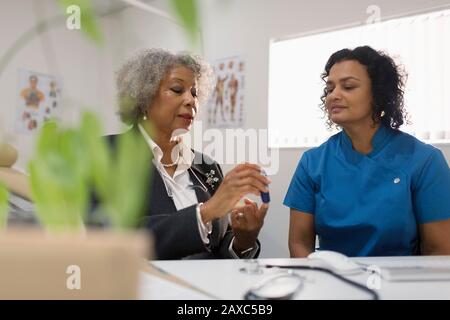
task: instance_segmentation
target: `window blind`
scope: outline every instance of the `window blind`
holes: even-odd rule
[[[450,10],[445,10],[366,25],[279,41],[272,41],[270,45],[269,86],[269,107],[268,114],[269,146],[276,148],[310,147],[319,145],[336,132],[326,130],[324,115],[319,106],[324,84],[320,77],[329,56],[337,50],[365,45],[387,52],[396,62],[402,65],[408,74],[405,95],[405,105],[411,123],[399,128],[428,143],[450,143]]]

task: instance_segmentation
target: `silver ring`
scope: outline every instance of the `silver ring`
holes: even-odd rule
[[[238,218],[243,218],[244,216],[245,215],[241,212],[237,213],[237,215]]]

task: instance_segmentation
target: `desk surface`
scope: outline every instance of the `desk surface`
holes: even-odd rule
[[[239,270],[244,267],[248,267],[249,262],[245,260],[184,260],[182,261],[151,261],[153,266],[188,283],[193,287],[207,293],[203,298],[220,299],[242,299],[245,293],[251,286],[273,274],[284,271],[277,269],[270,269],[262,268],[262,274],[246,274]],[[369,295],[327,274],[316,271],[298,270],[298,274],[305,277],[305,283],[303,289],[296,295],[294,299],[370,299]],[[380,278],[380,288],[376,290],[381,299],[450,299],[450,280],[446,280],[422,281],[409,281],[395,282]],[[358,262],[378,268],[397,266],[401,265],[405,267],[450,268],[450,256],[444,257],[389,257],[351,258]],[[258,259],[259,265],[272,264],[284,265],[288,264],[310,265],[312,260],[304,259]],[[364,272],[346,277],[361,284],[366,285],[371,274]],[[181,299],[180,294],[175,292],[171,295],[166,293],[162,297],[155,292],[149,296],[144,294],[145,297],[156,299]],[[198,299],[193,294],[192,299]]]

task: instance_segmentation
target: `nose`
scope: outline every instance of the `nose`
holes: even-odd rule
[[[184,105],[187,106],[192,107],[196,113],[197,111],[197,106],[198,102],[196,97],[188,90],[185,93],[184,101]]]
[[[342,93],[338,86],[337,88],[336,86],[327,96],[327,100],[330,101],[337,101],[341,99],[342,97]]]

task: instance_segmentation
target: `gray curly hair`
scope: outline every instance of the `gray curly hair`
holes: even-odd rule
[[[185,66],[193,72],[197,80],[197,92],[199,104],[206,102],[214,85],[212,68],[199,56],[187,52],[173,53],[164,49],[146,49],[138,52],[121,67],[117,73],[117,78],[116,82],[118,93],[119,115],[122,121],[128,124],[136,124],[152,101],[162,81],[169,70],[178,65]]]

